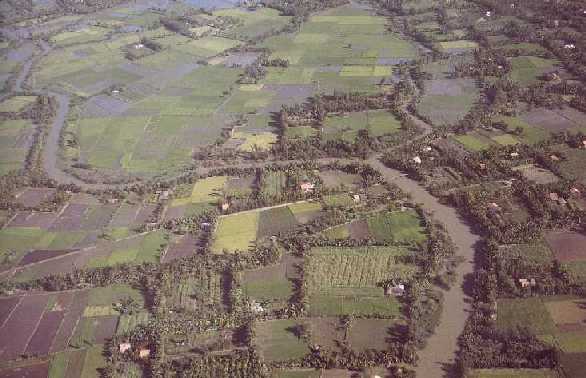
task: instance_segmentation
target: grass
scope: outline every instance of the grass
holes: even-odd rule
[[[103,354],[103,346],[100,345],[89,348],[86,354],[82,372],[81,373],[81,378],[93,378],[101,375],[98,370],[106,366],[106,360]]]
[[[518,57],[511,58],[511,72],[510,74],[512,79],[522,85],[529,85],[538,81],[538,76],[555,67],[557,61],[550,59],[546,59],[534,56],[520,56]]]
[[[299,323],[295,320],[284,319],[286,320],[271,320],[257,323],[255,331],[258,345],[265,360],[272,362],[283,361],[300,358],[310,352],[306,342],[294,335],[291,329]]]
[[[34,103],[38,96],[14,96],[0,103],[0,112],[19,112],[29,105]]]
[[[251,11],[241,8],[232,8],[230,9],[225,9],[214,12],[214,16],[227,16],[237,18],[241,23],[234,28],[229,29],[225,32],[228,36],[244,40],[252,39],[263,35],[270,32],[279,30],[289,23],[292,17],[287,16],[280,16],[278,10],[267,8],[258,9]]]
[[[244,140],[243,142],[238,148],[238,150],[246,152],[261,151],[265,151],[270,149],[272,145],[277,142],[277,135],[271,132],[250,133],[248,132],[235,132],[232,138]]]
[[[488,378],[492,377],[511,378],[557,378],[558,376],[554,371],[547,369],[516,369],[498,368],[493,369],[474,369],[465,375],[465,378]]]
[[[354,202],[352,198],[346,193],[342,193],[344,194],[327,195],[323,197],[323,201],[326,206],[331,207],[350,207],[354,205]]]
[[[140,306],[144,306],[144,300],[141,293],[128,285],[122,284],[117,284],[104,287],[94,288],[90,290],[87,306],[112,306],[112,304],[122,299],[131,298]]]
[[[506,146],[515,145],[520,143],[518,139],[517,139],[513,136],[509,134],[501,134],[503,135],[499,135],[491,137],[491,139],[498,143],[498,144]]]
[[[49,378],[56,378],[65,377],[66,375],[69,359],[69,352],[61,352],[56,354],[55,354],[51,360],[49,367]]]
[[[348,226],[344,224],[345,225],[340,225],[330,228],[325,231],[324,230],[324,234],[328,239],[333,240],[344,240],[349,238],[350,236],[350,232]]]
[[[211,247],[212,252],[218,254],[225,252],[223,251],[233,252],[237,250],[243,251],[247,251],[256,239],[258,229],[259,217],[259,211],[249,211],[220,217],[213,237],[213,241]]]
[[[292,212],[288,207],[284,206],[285,207],[277,207],[262,211],[259,216],[257,238],[264,237],[288,233],[294,229],[298,224]]]
[[[449,95],[424,95],[418,106],[418,111],[423,115],[427,117],[432,121],[434,125],[449,124],[456,122],[464,117],[472,107],[477,100],[478,96],[478,89],[469,89],[466,95],[451,96]]]
[[[421,220],[417,214],[413,211],[407,211],[403,212],[383,212],[368,218],[367,220],[369,232],[376,241],[382,243],[394,242],[405,243],[420,243],[426,240],[424,229],[421,225]]]
[[[478,135],[470,134],[463,135],[454,135],[454,139],[463,145],[467,150],[472,151],[481,151],[489,148],[491,143],[484,138]]]
[[[391,113],[384,111],[370,111],[366,112],[356,112],[343,116],[328,116],[324,122],[324,132],[326,139],[342,139],[351,141],[355,140],[358,135],[358,130],[368,130],[369,135],[373,137],[396,133],[400,130],[401,124],[399,120],[394,117]]]
[[[0,175],[4,175],[10,171],[22,168],[26,157],[27,149],[19,143],[19,139],[23,136],[29,134],[32,130],[32,122],[28,120],[5,120],[0,123],[0,152]]]
[[[513,329],[517,327],[526,327],[536,334],[540,335],[545,334],[553,334],[555,331],[555,325],[547,309],[540,298],[526,298],[522,299],[499,299],[497,302],[497,327],[501,329]]]
[[[457,41],[453,41],[439,42],[438,44],[441,50],[445,51],[456,50],[461,50],[474,49],[478,48],[478,44],[477,43],[473,41],[464,40],[461,40]]]
[[[262,183],[261,192],[269,196],[279,196],[282,192],[286,185],[286,176],[284,172],[280,171],[271,171],[265,174],[264,174]]]
[[[126,334],[130,332],[139,325],[147,324],[149,319],[149,313],[145,311],[143,311],[130,315],[124,315],[120,316],[116,332],[117,335],[122,335]]]
[[[321,203],[317,202],[299,202],[288,205],[289,210],[291,211],[296,219],[300,223],[306,223],[311,220],[319,214],[322,209]]]
[[[190,197],[176,198],[171,202],[171,206],[181,206],[193,203],[216,203],[223,188],[228,179],[228,176],[215,176],[198,180],[193,186]]]
[[[550,133],[542,128],[537,126],[533,126],[528,124],[522,120],[516,117],[501,116],[494,120],[503,122],[507,125],[509,130],[513,130],[517,128],[522,128],[522,133],[517,138],[522,140],[528,144],[535,144],[545,140],[549,138]]]

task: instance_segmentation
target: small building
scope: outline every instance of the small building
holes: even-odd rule
[[[560,159],[557,155],[553,154],[551,156],[550,154],[550,159],[553,161],[559,161]]]
[[[494,202],[492,202],[488,204],[488,208],[492,210],[496,211],[500,210],[500,206],[496,203]]]
[[[385,288],[385,295],[390,296],[400,297],[404,295],[405,293],[405,285],[403,284],[399,284],[395,285],[390,285]]]
[[[486,11],[485,15],[487,16],[485,17],[490,17],[491,15],[491,11]]]
[[[522,278],[518,280],[520,281],[519,282],[522,288],[525,288],[530,286],[530,281],[528,279]]]
[[[131,348],[131,344],[127,342],[125,343],[123,343],[119,344],[119,352],[121,353],[125,353],[125,352],[130,350]]]
[[[226,201],[225,201],[221,203],[221,209],[223,212],[227,211],[230,207],[230,203]]]
[[[136,44],[134,46],[135,49],[140,49],[144,48],[144,44],[140,43]]]
[[[553,192],[549,193],[549,196],[550,200],[554,201],[558,201],[560,197],[559,196],[557,193]]]
[[[306,193],[313,192],[313,191],[315,188],[315,184],[311,182],[304,182],[300,184],[300,188],[302,192]]]
[[[168,190],[164,190],[164,192],[163,190],[159,196],[159,200],[168,200],[169,198],[170,192]]]
[[[581,195],[581,191],[577,188],[573,187],[570,190],[570,192],[572,195],[579,196]]]
[[[254,313],[263,313],[265,310],[261,304],[253,300],[250,304],[250,310]]]
[[[151,350],[146,348],[141,348],[139,351],[139,358],[144,359],[145,359],[149,358]]]
[[[516,158],[519,157],[519,153],[517,152],[514,152],[510,153],[510,155],[512,158]]]
[[[586,150],[586,139],[582,141],[582,148],[585,148]]]
[[[353,200],[355,203],[359,203],[361,199],[360,200],[360,195],[358,194],[354,194],[353,196]]]
[[[205,231],[209,229],[211,226],[212,225],[208,222],[203,222],[202,224],[201,222],[200,228]]]
[[[432,151],[432,147],[430,146],[426,146],[424,149],[425,152],[430,152]]]
[[[575,49],[575,44],[565,44],[564,47],[566,49],[571,49],[571,50]]]
[[[414,156],[416,157],[412,157],[414,158],[412,159],[415,163],[420,164],[422,163],[422,159],[418,156]]]

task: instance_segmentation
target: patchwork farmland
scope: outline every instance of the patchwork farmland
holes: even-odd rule
[[[265,0],[5,1],[0,1],[0,374],[4,377],[357,377],[522,377],[581,378],[585,375],[586,209],[586,114],[584,6],[580,0],[557,2],[474,0]]]

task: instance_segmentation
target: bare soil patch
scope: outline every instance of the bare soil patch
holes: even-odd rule
[[[54,353],[63,350],[67,347],[68,343],[83,312],[87,304],[88,298],[88,291],[79,291],[73,294],[73,299],[68,311],[66,312],[61,326],[58,331],[50,353]]]
[[[37,329],[27,346],[26,353],[32,355],[42,356],[48,354],[52,344],[64,317],[64,311],[46,311],[40,321]]]
[[[58,231],[67,231],[80,230],[84,215],[88,209],[88,206],[80,204],[70,203],[63,211],[59,217],[54,223],[51,228],[51,230]]]
[[[21,297],[8,297],[6,298],[0,298],[0,327],[2,326],[7,319],[10,314],[17,305],[21,299]]]
[[[161,260],[161,263],[166,263],[178,259],[190,256],[194,254],[196,250],[196,245],[197,239],[191,234],[187,234],[182,236],[178,241],[171,245],[166,253]]]
[[[102,316],[97,318],[96,317],[97,323],[94,336],[96,344],[104,344],[108,340],[112,338],[115,333],[118,322],[118,316]]]
[[[154,212],[156,208],[156,205],[152,204],[146,204],[142,206],[142,207],[139,211],[134,222],[136,224],[142,224],[146,223]]]
[[[53,212],[36,212],[32,214],[22,223],[24,227],[38,227],[42,229],[48,230],[53,224],[57,218],[57,214]]]
[[[48,199],[54,195],[56,189],[50,188],[26,188],[21,194],[16,197],[16,202],[28,208],[33,208],[38,206],[44,201]]]
[[[342,342],[345,338],[345,332],[340,326],[340,318],[330,317],[332,318],[313,318],[310,320],[311,328],[311,343],[320,345],[334,350],[339,348],[338,342]]]
[[[528,164],[513,168],[513,170],[520,172],[523,176],[529,180],[539,184],[550,184],[559,181],[559,178],[549,170],[536,166],[533,164]]]
[[[76,249],[69,249],[65,250],[38,250],[32,251],[26,254],[21,260],[18,265],[22,266],[38,262],[52,258],[60,256],[76,251]]]
[[[360,220],[349,223],[350,238],[354,240],[364,240],[369,238],[369,236],[368,223],[364,220]]]
[[[390,336],[389,330],[393,323],[393,321],[384,319],[355,319],[350,329],[348,337],[348,341],[352,349],[361,352],[370,349],[383,350],[387,350],[389,346],[388,340]]]
[[[49,362],[44,362],[37,364],[23,367],[19,367],[0,371],[0,376],[7,378],[45,378],[49,376]]]
[[[545,238],[548,244],[554,253],[556,259],[563,262],[580,261],[586,260],[586,235],[573,232],[550,232],[546,234]]]
[[[46,307],[49,297],[48,295],[30,295],[24,297],[0,330],[0,360],[11,360],[20,356],[24,351],[30,338],[36,327]]]
[[[582,126],[586,116],[579,112],[566,109],[555,111],[544,108],[536,108],[520,116],[520,118],[530,125],[541,127],[553,132],[563,131],[581,125],[577,121],[581,118]]]
[[[338,189],[341,185],[345,185],[348,189],[352,189],[356,188],[360,184],[361,180],[359,176],[354,174],[349,174],[344,172],[331,170],[327,170],[319,173],[319,175],[323,182],[325,188],[330,189]]]

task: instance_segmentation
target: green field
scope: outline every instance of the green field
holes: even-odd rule
[[[271,320],[263,322],[258,322],[255,330],[256,336],[256,342],[260,349],[262,356],[268,361],[283,361],[300,358],[309,353],[309,349],[307,343],[303,340],[299,338],[292,332],[292,328],[299,324],[297,320]]]
[[[217,254],[224,253],[224,251],[233,252],[237,250],[242,251],[247,251],[257,238],[258,225],[260,211],[251,211],[245,212],[219,217],[216,229],[211,247],[211,251]]]
[[[358,130],[367,130],[370,137],[375,137],[398,132],[401,126],[401,122],[390,113],[385,111],[369,111],[367,112],[357,112],[342,116],[327,116],[324,122],[324,137],[327,139],[341,139],[350,141],[354,141],[358,135]]]
[[[486,137],[472,133],[468,134],[462,135],[454,135],[454,139],[463,145],[467,150],[472,151],[480,151],[488,149],[490,147],[491,143]]]
[[[0,121],[0,146],[2,147],[0,151],[0,175],[4,175],[10,171],[22,168],[28,151],[22,143],[19,143],[19,139],[32,133],[33,129],[32,121],[26,120],[6,120],[4,121]]]
[[[512,69],[510,74],[512,79],[522,85],[529,85],[538,81],[538,77],[549,70],[553,69],[558,62],[554,60],[541,58],[534,56],[521,56],[517,57],[511,58],[511,63]]]
[[[214,12],[214,16],[235,17],[238,21],[235,27],[227,30],[225,34],[230,37],[242,40],[247,40],[257,38],[271,32],[280,30],[291,21],[291,17],[285,16],[280,16],[278,11],[274,9],[266,8],[250,10],[239,8],[221,10]]]
[[[494,120],[497,121],[503,122],[507,125],[509,130],[514,130],[517,128],[521,128],[523,133],[515,138],[517,138],[528,144],[535,144],[545,140],[550,137],[550,133],[540,127],[531,125],[516,117],[501,116]]]
[[[197,181],[193,186],[192,191],[190,196],[176,198],[171,202],[171,206],[181,206],[194,203],[208,203],[212,204],[217,202],[220,197],[228,178],[227,176],[216,176],[214,177],[208,177]]]
[[[406,255],[408,252],[404,249],[396,247],[361,247],[357,248],[337,247],[321,247],[312,249],[310,254],[306,259],[304,276],[309,298],[310,314],[320,316],[351,314],[359,315],[377,314],[386,317],[399,315],[400,306],[396,300],[384,296],[383,289],[377,286],[381,282],[387,279],[407,280],[416,272],[416,267],[396,262],[397,257]]]
[[[376,240],[381,243],[420,243],[426,240],[424,232],[424,228],[420,225],[421,221],[418,215],[413,211],[407,211],[403,212],[386,212],[380,213],[367,219],[368,227],[370,235]]]
[[[14,96],[0,103],[0,112],[19,112],[36,101],[37,96]]]
[[[558,374],[552,370],[546,369],[474,369],[466,374],[464,378],[489,378],[493,377],[506,378],[557,378]]]

